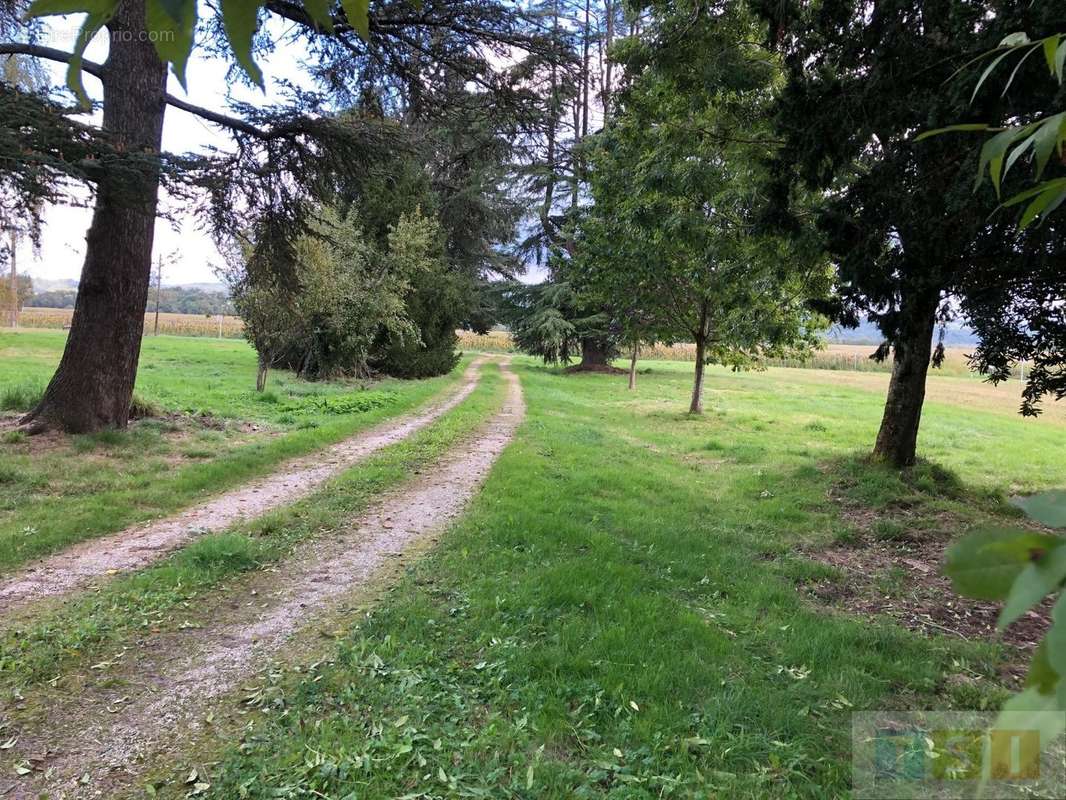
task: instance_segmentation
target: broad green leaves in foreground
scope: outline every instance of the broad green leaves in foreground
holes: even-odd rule
[[[1017,726],[1016,712],[1031,712],[1034,728],[1040,730],[1042,746],[1063,732],[1066,721],[1066,602],[1062,590],[1066,577],[1066,538],[1021,530],[989,529],[969,535],[948,549],[946,571],[958,592],[978,599],[1006,601],[998,622],[1001,630],[1049,595],[1059,595],[1052,613],[1052,626],[1034,656],[1027,680],[1027,689],[1006,702],[994,727]]]
[[[173,65],[174,73],[184,88],[186,65],[194,44],[194,36],[197,19],[197,0],[145,0],[145,27],[161,60]],[[67,84],[84,107],[89,104],[81,79],[83,53],[88,44],[118,10],[121,0],[34,0],[27,14],[34,17],[83,13],[87,15],[78,34],[75,50],[69,63]],[[253,41],[265,0],[222,0],[220,8],[226,37],[238,62],[253,81],[260,86],[264,85],[262,74],[253,57]],[[349,25],[364,39],[369,39],[368,0],[340,0],[343,14]],[[305,0],[303,7],[311,21],[322,31],[334,33],[333,3],[328,0]]]
[[[1012,504],[1024,511],[1028,516],[1042,524],[1052,528],[1066,528],[1066,490],[1059,489],[1040,492],[1031,495],[1015,497],[1011,500]]]
[[[986,124],[975,123],[954,125],[925,132],[917,140],[950,132],[997,131],[982,147],[976,182],[979,186],[987,172],[997,194],[1000,194],[1002,182],[1011,169],[1025,155],[1033,161],[1037,185],[1008,199],[1003,205],[1009,207],[1028,202],[1018,225],[1023,229],[1037,219],[1052,214],[1066,199],[1066,179],[1041,180],[1053,153],[1063,159],[1066,142],[1066,112],[1045,115],[1033,122],[1000,130]],[[973,98],[995,69],[1011,55],[1019,57],[1002,91],[1007,92],[1024,62],[1035,53],[1042,52],[1051,77],[1062,85],[1066,68],[1066,34],[1054,34],[1033,43],[1025,33],[1015,33],[1003,39],[998,48],[979,57],[965,66],[991,58],[973,90]]]

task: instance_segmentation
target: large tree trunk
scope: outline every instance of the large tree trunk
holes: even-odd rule
[[[894,362],[882,421],[873,453],[874,457],[898,467],[905,467],[914,464],[916,457],[916,444],[925,393],[927,375],[932,353],[932,340],[940,294],[930,296],[904,298],[903,317],[899,340],[894,343]]]
[[[607,370],[611,369],[609,362],[609,346],[604,342],[595,338],[581,339],[581,361],[574,369],[581,370]]]
[[[151,270],[151,259],[159,182],[158,154],[160,150],[165,105],[166,67],[159,59],[144,27],[144,0],[125,0],[108,26],[111,33],[109,54],[103,72],[103,129],[110,134],[116,148],[132,156],[147,155],[142,161],[129,164],[120,182],[112,173],[99,183],[71,327],[62,360],[39,405],[23,420],[33,432],[56,426],[73,433],[126,426],[136,376]]]
[[[639,354],[639,343],[634,342],[632,350],[629,372],[628,385],[628,390],[634,390],[636,386],[637,363]]]

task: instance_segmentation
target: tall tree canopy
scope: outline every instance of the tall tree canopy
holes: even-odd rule
[[[962,313],[982,336],[976,363],[994,370],[1002,368],[1001,348],[1006,342],[1003,321],[1037,319],[1050,308],[1061,307],[1064,291],[1060,258],[1065,246],[1061,221],[1019,231],[1010,214],[996,213],[997,198],[988,184],[973,188],[977,156],[942,138],[915,142],[917,133],[952,123],[1025,119],[1047,108],[1056,89],[1041,81],[1017,80],[1006,94],[984,90],[971,103],[972,85],[950,79],[955,71],[1015,30],[1054,31],[1064,28],[1066,13],[1061,4],[898,0],[886,2],[826,0],[807,2],[769,0],[754,3],[770,22],[770,44],[784,54],[788,78],[775,115],[784,144],[778,152],[779,208],[788,207],[791,189],[799,182],[823,195],[816,219],[837,269],[837,320],[853,324],[863,315],[877,323],[886,341],[876,355],[893,357],[893,369],[883,418],[874,455],[899,466],[913,464],[928,368],[939,361],[942,351],[932,345],[937,324]],[[1014,336],[1040,335],[1024,322],[1011,328]],[[1039,375],[1030,384],[1031,395],[1041,393]],[[1036,62],[1022,66],[1021,72],[1041,68]]]
[[[620,76],[610,52],[620,37],[636,33],[639,15],[623,13],[623,5],[617,0],[542,0],[534,7],[567,54],[566,59],[529,60],[527,78],[544,91],[547,100],[542,117],[526,142],[527,164],[520,188],[530,210],[518,250],[523,257],[547,268],[546,284],[532,291],[514,287],[505,293],[505,313],[524,349],[534,354],[567,363],[580,353],[576,370],[605,370],[616,351],[618,328],[611,312],[598,305],[586,303],[571,285],[575,225],[588,199],[587,168],[581,143],[611,115]]]
[[[651,7],[645,36],[624,41],[617,52],[626,70],[627,86],[617,97],[616,110],[589,152],[592,205],[583,216],[575,249],[579,287],[616,310],[634,339],[695,342],[697,359],[690,411],[702,412],[704,365],[709,362],[743,366],[790,348],[809,349],[818,333],[819,321],[809,306],[829,289],[827,265],[816,247],[763,231],[760,224],[768,181],[762,165],[772,148],[766,111],[780,68],[751,42],[758,29],[741,5],[709,9],[693,24],[690,10],[663,3]]]
[[[65,183],[76,181],[94,190],[94,211],[72,324],[63,358],[39,405],[26,417],[32,431],[57,426],[76,432],[126,424],[138,358],[151,266],[152,240],[161,179],[172,192],[185,192],[222,239],[257,225],[262,267],[297,263],[292,251],[300,235],[313,232],[309,215],[349,185],[364,180],[375,162],[409,146],[406,135],[422,121],[466,110],[495,133],[519,123],[538,98],[505,63],[533,57],[550,60],[557,50],[533,17],[516,5],[495,0],[427,0],[417,8],[400,0],[375,3],[307,4],[274,0],[266,4],[224,4],[219,12],[192,2],[169,4],[149,0],[118,0],[94,5],[86,24],[90,34],[104,27],[110,32],[108,58],[102,65],[84,61],[80,52],[91,37],[79,36],[79,48],[71,54],[38,44],[39,25],[20,22],[24,4],[4,4],[0,52],[68,63],[103,84],[103,117],[100,129],[70,118],[77,108],[5,83],[0,97],[6,117],[22,121],[0,136],[0,180],[18,194],[10,213],[32,218],[40,203],[61,200]],[[214,55],[234,52],[247,73],[259,77],[252,57],[276,46],[302,46],[309,54],[310,74],[320,87],[318,92],[292,92],[289,100],[273,108],[235,104],[228,114],[198,107],[167,93],[167,60],[179,76],[195,30],[197,46]],[[233,135],[234,149],[203,157],[161,155],[161,131],[168,105],[199,116]],[[70,4],[43,2],[34,7],[45,13],[76,12],[84,7],[74,0]],[[494,238],[465,235],[455,225],[449,245],[459,248]],[[279,20],[290,28],[284,44],[271,35]],[[151,34],[161,30],[175,33],[171,39]],[[461,196],[448,200],[457,214]],[[356,105],[362,113],[339,113]]]

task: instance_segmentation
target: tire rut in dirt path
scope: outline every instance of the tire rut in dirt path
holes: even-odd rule
[[[459,387],[442,399],[433,401],[424,409],[382,423],[328,447],[285,463],[270,475],[253,481],[173,516],[132,527],[120,532],[82,542],[39,561],[0,581],[0,623],[13,612],[36,600],[64,594],[95,579],[145,567],[201,535],[223,530],[238,522],[258,517],[271,510],[291,504],[313,492],[328,480],[379,450],[401,441],[435,421],[466,399],[476,387],[485,358],[481,356],[470,364]]]
[[[416,480],[385,495],[338,536],[308,544],[273,572],[258,574],[250,585],[242,587],[242,600],[254,595],[256,603],[240,603],[236,597],[221,598],[205,617],[213,621],[204,627],[159,635],[150,647],[124,659],[121,674],[50,706],[43,719],[20,733],[13,758],[34,759],[35,772],[6,787],[0,782],[0,797],[26,800],[40,796],[79,798],[111,796],[134,785],[149,760],[182,755],[180,742],[194,740],[207,711],[265,666],[289,644],[295,646],[293,634],[310,635],[314,622],[334,613],[396,557],[430,539],[458,517],[516,431],[525,411],[519,379],[503,364],[508,391],[502,408],[477,432]]]

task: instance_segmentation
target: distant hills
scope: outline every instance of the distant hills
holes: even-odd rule
[[[867,344],[875,346],[881,342],[883,338],[874,323],[864,319],[858,328],[850,329],[837,325],[832,326],[826,336],[829,342],[839,344]],[[978,340],[972,330],[963,323],[949,323],[945,332],[944,340],[945,346],[955,346],[960,347],[977,345]],[[934,333],[934,341],[939,341],[939,327]]]
[[[72,291],[76,291],[78,284],[78,279],[50,279],[37,277],[30,274],[35,292]],[[196,282],[175,284],[164,282],[163,289],[180,289],[204,292],[210,294],[228,294],[227,286],[219,282]]]
[[[210,294],[215,294],[228,295],[228,289],[224,284],[217,282],[209,282],[170,284],[164,282],[163,288],[182,289],[199,291]]]
[[[232,307],[222,284],[202,283],[196,283],[179,286],[164,285],[159,295],[159,308],[160,312],[205,315],[211,315],[221,313],[232,313]],[[33,295],[26,301],[26,307],[63,308],[74,308],[77,294],[76,282],[46,281],[41,285],[35,282]],[[153,286],[148,293],[147,310],[154,310],[156,302],[156,292]],[[50,286],[57,286],[57,288],[45,288]]]

